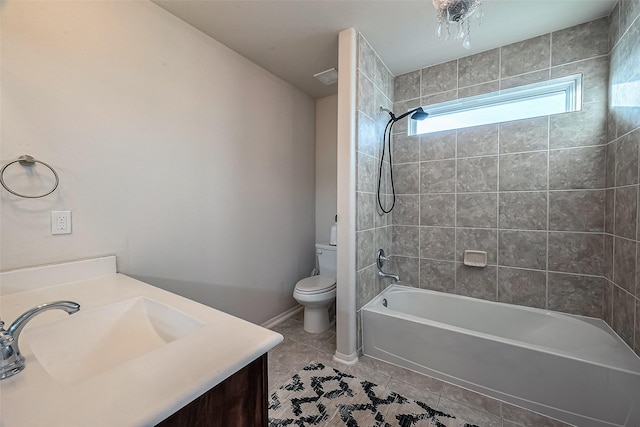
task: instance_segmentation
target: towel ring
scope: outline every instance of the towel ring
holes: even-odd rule
[[[44,162],[37,160],[29,155],[22,155],[18,157],[18,159],[10,162],[4,165],[0,170],[0,184],[9,192],[17,196],[25,198],[41,198],[46,196],[50,194],[55,191],[58,186],[59,182],[59,177],[55,170],[51,166]],[[27,195],[21,194],[9,188],[4,181],[4,175],[6,168],[15,163],[19,163],[23,166],[31,167],[36,163],[40,163],[49,169],[53,174],[55,178],[55,184],[50,190],[43,194],[39,195]]]

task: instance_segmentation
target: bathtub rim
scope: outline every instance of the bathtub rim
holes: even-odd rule
[[[362,307],[361,317],[364,311],[373,312],[396,318],[402,318],[419,323],[427,324],[469,336],[474,336],[509,345],[529,348],[549,354],[565,357],[578,362],[592,364],[605,368],[612,369],[632,375],[640,376],[640,359],[624,340],[619,337],[608,324],[601,319],[549,310],[475,298],[467,296],[413,287],[401,284],[390,284],[383,291]],[[491,305],[497,304],[511,308],[514,306],[520,309],[536,313],[550,315],[557,317],[567,318],[573,322],[584,322],[605,332],[624,345],[626,351],[635,356],[638,361],[638,370],[631,370],[626,367],[612,365],[584,358],[553,348],[519,341],[452,325],[428,318],[421,317],[395,310],[382,306],[381,300],[387,295],[395,291],[416,291],[443,296],[459,298],[473,302]]]

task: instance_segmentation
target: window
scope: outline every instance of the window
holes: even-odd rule
[[[582,102],[582,74],[569,76],[472,97],[424,106],[422,107],[429,115],[427,119],[422,121],[410,120],[409,135],[416,135],[475,126],[556,114],[581,110]]]

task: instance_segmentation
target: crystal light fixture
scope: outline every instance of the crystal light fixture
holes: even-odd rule
[[[482,16],[482,12],[481,8],[482,0],[433,0],[433,4],[437,11],[437,17],[438,21],[437,34],[440,39],[449,40],[452,36],[450,26],[458,24],[453,38],[463,40],[463,47],[467,49],[471,48],[470,37],[470,22],[473,17],[481,21]]]

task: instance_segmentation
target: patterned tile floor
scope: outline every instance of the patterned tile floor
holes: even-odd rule
[[[355,366],[344,365],[331,360],[335,349],[335,327],[321,334],[311,334],[303,331],[301,313],[272,328],[285,337],[284,342],[269,352],[269,383],[270,391],[274,391],[311,361],[316,361],[374,383],[409,398],[423,401],[433,408],[448,413],[483,427],[568,427],[566,424],[456,386],[400,367],[363,356]]]

